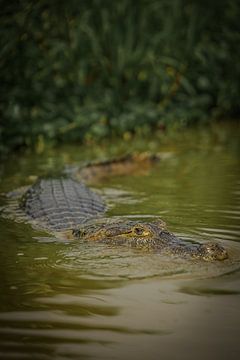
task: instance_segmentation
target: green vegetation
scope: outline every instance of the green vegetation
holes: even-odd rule
[[[205,0],[123,0],[119,1],[103,0],[71,0],[67,1],[27,0],[1,0],[1,49],[0,67],[1,77],[1,99],[0,152],[12,150],[22,146],[34,146],[47,140],[55,143],[65,141],[91,141],[110,136],[127,136],[132,133],[145,133],[157,128],[164,128],[172,124],[180,126],[218,117],[238,117],[240,110],[239,102],[240,56],[240,4],[238,0],[219,0],[209,2]]]

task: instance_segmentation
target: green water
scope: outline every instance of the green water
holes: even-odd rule
[[[36,177],[86,160],[111,156],[135,149],[164,152],[163,160],[147,173],[112,177],[97,185],[98,190],[105,198],[109,206],[108,214],[141,218],[160,217],[167,222],[169,229],[188,240],[217,240],[227,247],[230,255],[229,260],[212,264],[173,259],[126,248],[114,248],[101,244],[81,244],[77,241],[66,241],[53,238],[45,233],[32,229],[30,225],[0,218],[0,278],[0,359],[7,359],[170,359],[238,359],[240,354],[239,335],[240,311],[240,163],[240,127],[236,124],[221,124],[210,129],[189,130],[166,138],[162,136],[151,139],[128,140],[124,143],[111,143],[95,147],[66,147],[37,154],[14,155],[0,166],[0,192],[6,192],[31,183]],[[1,196],[1,206],[6,203],[5,196]]]

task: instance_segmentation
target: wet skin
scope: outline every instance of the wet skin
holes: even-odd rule
[[[131,247],[139,248],[149,250],[154,250],[158,252],[186,257],[202,259],[207,261],[218,260],[223,260],[228,258],[228,254],[225,248],[219,244],[214,242],[202,244],[196,243],[191,243],[184,241],[168,231],[164,222],[160,220],[149,222],[126,220],[116,220],[107,219],[83,225],[73,231],[73,236],[86,240],[93,241],[97,241],[109,244],[120,245],[127,245]]]

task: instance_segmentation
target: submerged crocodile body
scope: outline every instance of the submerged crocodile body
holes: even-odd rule
[[[137,248],[151,249],[168,254],[172,254],[186,257],[197,258],[205,260],[225,260],[228,256],[227,252],[221,245],[214,243],[200,244],[196,243],[194,244],[184,241],[168,231],[161,220],[149,222],[115,219],[97,219],[105,213],[106,207],[101,197],[84,184],[69,178],[60,178],[58,179],[42,179],[37,181],[34,185],[30,187],[22,197],[20,203],[21,208],[29,218],[37,222],[40,227],[53,231],[73,230],[73,236],[84,240],[99,241],[107,244],[122,245],[126,245]]]

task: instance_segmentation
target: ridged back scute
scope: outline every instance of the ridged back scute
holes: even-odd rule
[[[105,205],[100,196],[86,186],[82,183],[67,178],[51,179],[40,179],[26,192],[21,201],[21,206],[29,217],[39,222],[47,228],[58,231],[59,230],[71,229],[91,218],[96,217],[105,211]]]

